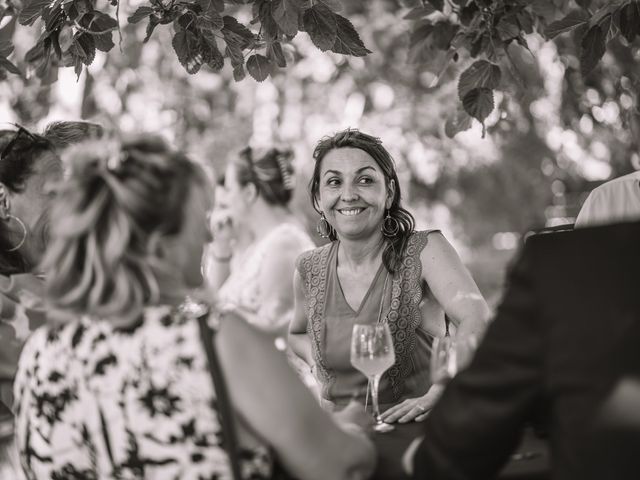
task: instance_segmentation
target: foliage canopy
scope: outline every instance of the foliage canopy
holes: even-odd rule
[[[640,33],[640,0],[576,0],[569,2],[562,0],[403,0],[396,6],[410,9],[404,16],[410,36],[407,58],[408,64],[420,64],[434,74],[438,82],[451,64],[470,57],[473,61],[458,77],[459,108],[447,120],[445,132],[450,137],[470,127],[472,117],[483,123],[495,107],[494,91],[498,90],[513,91],[513,86],[523,87],[522,77],[510,53],[514,45],[529,50],[526,35],[536,32],[548,40],[572,32],[578,47],[582,75],[589,75],[603,56],[610,41],[620,38],[629,45]],[[172,30],[172,46],[178,59],[187,72],[194,75],[204,67],[218,72],[230,63],[235,81],[241,81],[247,74],[260,82],[291,64],[294,59],[291,41],[300,32],[305,32],[319,50],[360,57],[370,53],[349,19],[341,14],[341,0],[146,0],[127,19],[127,23],[147,25],[143,42],[147,42],[158,26],[170,26]],[[110,52],[115,46],[113,33],[120,30],[120,0],[24,0],[6,0],[0,6],[0,21],[6,17],[4,30],[17,20],[21,25],[34,26],[42,33],[23,58],[12,58],[13,46],[7,35],[0,35],[0,81],[9,74],[35,76],[47,84],[56,81],[58,67],[73,67],[77,75],[95,60],[96,51]]]

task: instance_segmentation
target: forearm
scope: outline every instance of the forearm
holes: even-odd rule
[[[453,320],[456,327],[455,338],[467,338],[471,336],[482,337],[490,319],[491,315],[490,310],[484,299],[479,298],[470,300],[463,306],[458,305],[458,308],[451,308],[454,312],[448,316]]]
[[[230,266],[231,262],[232,254],[228,253],[224,255],[218,254],[213,250],[209,250],[207,257],[206,274],[208,282],[213,289],[217,291],[222,286],[229,276],[231,270]]]

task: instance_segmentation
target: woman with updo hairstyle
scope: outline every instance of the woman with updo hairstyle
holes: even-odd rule
[[[267,338],[245,322],[240,314],[188,299],[211,297],[199,289],[203,282],[201,262],[205,245],[210,241],[208,214],[213,201],[212,188],[200,167],[156,137],[138,137],[121,142],[113,141],[78,146],[69,152],[70,176],[59,185],[51,214],[51,239],[43,263],[50,309],[66,312],[66,321],[50,322],[32,334],[22,353],[15,384],[17,441],[26,475],[29,479],[80,478],[196,479],[205,478],[265,479],[274,476],[277,464],[299,479],[361,479],[371,474],[375,459],[372,444],[352,427],[343,429],[323,412]]]
[[[352,366],[350,360],[350,341],[354,324],[387,323],[393,338],[396,361],[384,374],[380,383],[381,420],[390,423],[424,420],[440,393],[442,387],[432,384],[429,372],[430,353],[433,336],[428,333],[434,319],[444,323],[445,313],[452,320],[460,337],[481,334],[489,316],[489,310],[473,279],[453,248],[439,230],[415,231],[413,216],[402,206],[400,186],[394,161],[379,139],[354,129],[348,129],[319,140],[314,151],[315,166],[310,184],[311,201],[319,215],[317,229],[319,235],[329,239],[330,243],[300,256],[294,278],[295,310],[289,337],[292,349],[314,367],[316,377],[321,386],[321,402],[328,410],[339,411],[355,396],[365,405],[368,391],[367,377]],[[421,316],[422,311],[432,312],[435,319]],[[433,308],[422,308],[423,297]],[[422,279],[428,288],[423,292]]]
[[[288,207],[295,187],[292,150],[272,148],[259,151],[248,146],[230,161],[225,172],[225,183],[227,210],[214,213],[213,226],[214,241],[209,252],[208,269],[212,285],[220,287],[219,298],[221,302],[241,308],[250,322],[272,336],[280,348],[284,348],[284,340],[293,311],[293,296],[291,281],[297,255],[315,246]],[[250,243],[244,247],[232,233],[250,236]]]

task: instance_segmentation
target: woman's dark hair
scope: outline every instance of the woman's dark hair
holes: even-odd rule
[[[0,181],[8,191],[14,194],[23,192],[27,181],[34,174],[36,162],[44,153],[53,152],[53,146],[46,138],[29,132],[20,126],[17,130],[0,130]],[[17,250],[12,250],[15,246],[11,232],[4,221],[0,221],[0,274],[9,275],[28,272],[32,267],[24,256]]]
[[[332,150],[342,148],[353,148],[361,150],[370,155],[383,172],[387,189],[393,180],[395,186],[395,190],[391,205],[387,213],[398,222],[399,229],[396,235],[392,237],[383,236],[386,245],[383,251],[383,263],[389,272],[394,273],[399,266],[409,239],[415,228],[415,221],[412,215],[401,206],[401,191],[394,161],[389,153],[382,144],[380,139],[361,132],[356,129],[347,129],[330,136],[325,137],[319,141],[314,150],[313,155],[315,162],[314,170],[309,186],[310,193],[314,208],[317,212],[321,213],[319,202],[320,171],[323,158]],[[328,236],[332,241],[337,239],[335,230],[331,228]]]
[[[279,206],[287,206],[292,197],[294,169],[292,163],[294,153],[290,150],[283,150],[271,148],[264,152],[257,155],[250,146],[240,151],[239,156],[232,161],[236,168],[238,182],[243,186],[251,183],[255,185],[259,193],[268,204]]]
[[[18,126],[17,130],[0,130],[0,181],[12,194],[19,194],[23,192],[26,184],[35,171],[37,162],[45,153],[52,153],[58,160],[58,151],[82,140],[92,137],[99,137],[102,133],[102,129],[98,124],[81,121],[61,121],[49,124],[42,135],[35,134],[22,127]],[[19,251],[9,251],[15,246],[11,242],[11,233],[4,222],[0,222],[0,274],[7,275],[29,272],[33,267]],[[46,227],[41,233],[46,236]]]

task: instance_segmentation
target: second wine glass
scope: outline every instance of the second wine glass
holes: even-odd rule
[[[395,363],[395,356],[392,337],[387,324],[357,324],[353,327],[350,356],[352,365],[367,376],[371,386],[374,411],[376,422],[374,430],[378,432],[387,432],[393,430],[393,426],[382,421],[380,415],[378,396],[379,384],[383,373]]]

